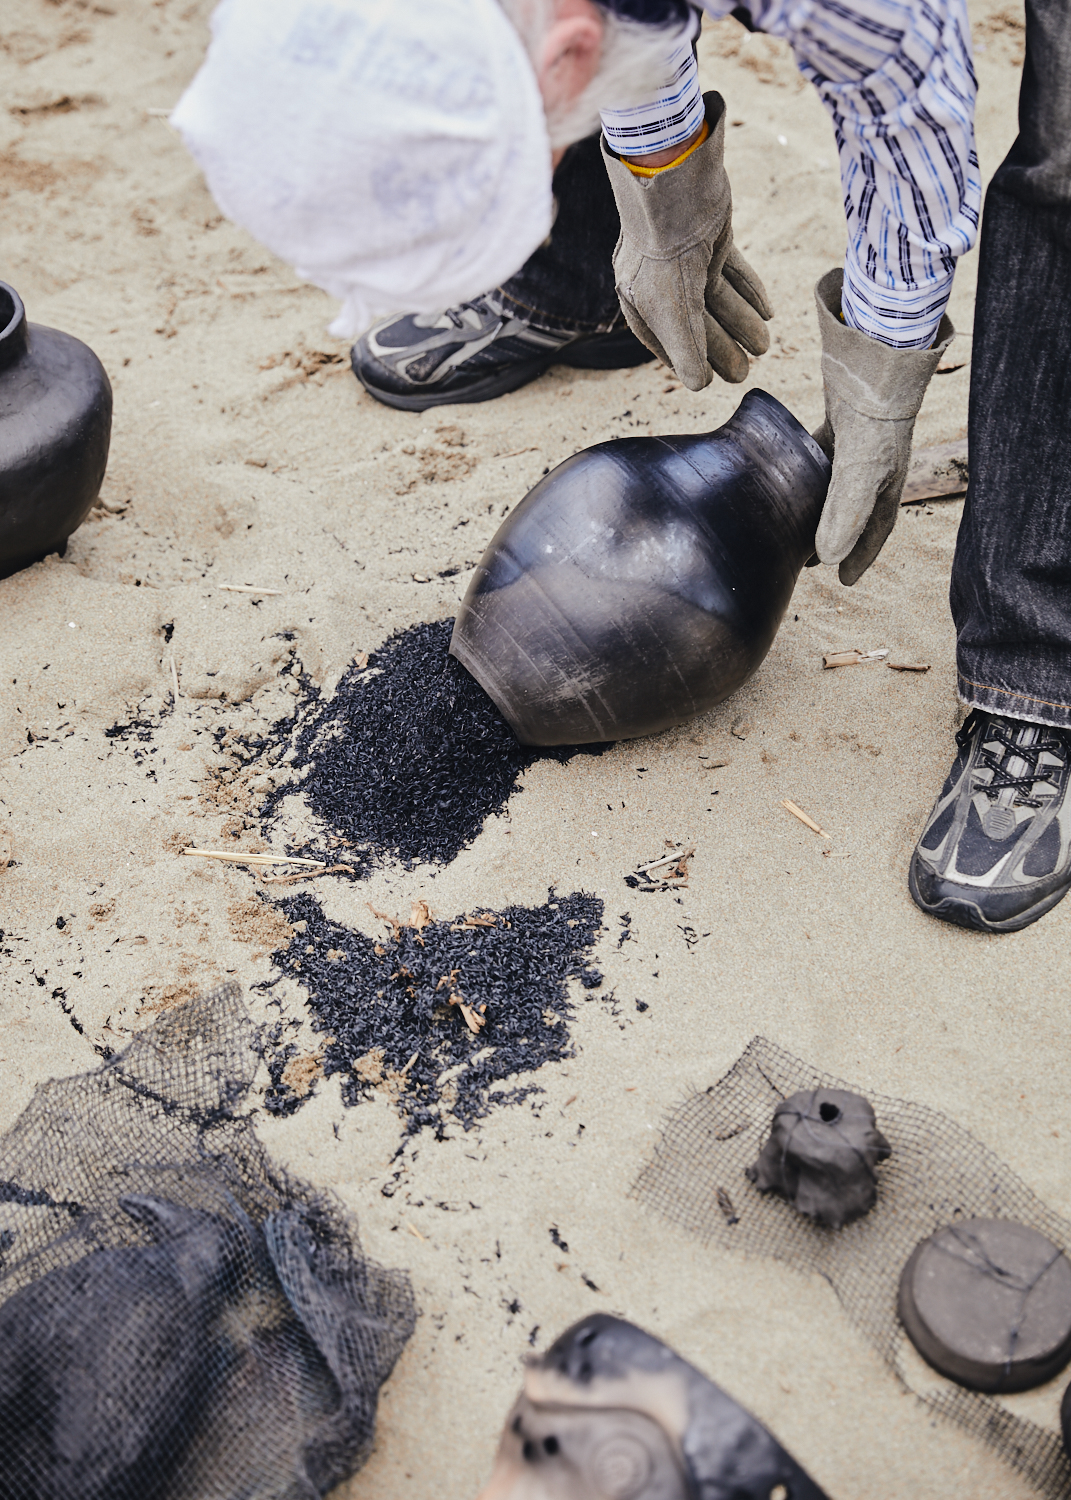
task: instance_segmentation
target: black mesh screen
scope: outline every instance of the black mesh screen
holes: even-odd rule
[[[161,1016],[122,1053],[92,1073],[43,1085],[0,1145],[0,1494],[7,1500],[299,1500],[322,1495],[357,1469],[370,1451],[378,1392],[413,1329],[416,1312],[407,1276],[379,1267],[362,1256],[355,1226],[336,1204],[273,1165],[238,1108],[250,1087],[260,1055],[237,985],[228,985]]]
[[[896,1312],[900,1272],[918,1241],[956,1220],[978,1217],[1015,1220],[1036,1229],[1067,1253],[1071,1244],[1071,1226],[1048,1209],[992,1152],[963,1128],[931,1108],[882,1096],[826,1075],[759,1036],[720,1082],[689,1098],[670,1114],[653,1154],[636,1179],[633,1196],[707,1242],[781,1260],[804,1272],[816,1272],[829,1282],[845,1310],[900,1379],[907,1340]],[[816,1225],[775,1194],[761,1194],[744,1175],[767,1139],[775,1105],[798,1091],[818,1088],[846,1089],[865,1094],[875,1109],[878,1126],[892,1147],[891,1158],[878,1168],[878,1204],[863,1218],[837,1231]],[[1058,1435],[1012,1413],[995,1398],[966,1390],[934,1377],[935,1390],[917,1395],[929,1411],[954,1421],[985,1442],[1047,1498],[1063,1500],[1071,1493],[1071,1466]]]

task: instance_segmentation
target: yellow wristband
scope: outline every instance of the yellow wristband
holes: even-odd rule
[[[624,163],[630,172],[640,177],[651,177],[670,170],[681,164],[706,141],[709,135],[709,125],[705,120],[701,132],[697,140],[675,160],[658,167],[643,167],[626,160]]]

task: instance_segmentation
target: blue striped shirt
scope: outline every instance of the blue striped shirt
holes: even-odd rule
[[[919,348],[930,346],[950,295],[956,259],[973,245],[980,215],[981,183],[972,125],[976,92],[966,0],[748,0],[754,27],[789,42],[801,73],[814,84],[832,119],[838,151],[848,234],[842,307],[846,323],[896,347]],[[671,60],[672,79],[649,104],[601,114],[608,143],[621,155],[642,156],[687,140],[699,127],[704,116],[696,63],[689,42],[679,42]],[[729,14],[739,0],[702,0],[703,8],[715,18]]]

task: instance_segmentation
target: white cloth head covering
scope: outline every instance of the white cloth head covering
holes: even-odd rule
[[[394,311],[433,312],[481,294],[512,275],[549,233],[552,215],[550,149],[539,86],[520,38],[495,0],[223,0],[212,17],[212,39],[205,61],[171,116],[224,214],[344,305],[330,330],[342,338],[356,336],[375,318]]]

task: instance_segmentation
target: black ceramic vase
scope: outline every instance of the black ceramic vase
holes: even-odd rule
[[[13,288],[0,281],[0,578],[60,549],[85,518],[98,495],[107,465],[112,415],[112,393],[107,374],[94,352],[71,335],[27,322],[22,301]]]
[[[610,440],[572,456],[536,485],[501,525],[480,562],[457,616],[450,650],[490,696],[523,744],[548,745],[616,740],[655,733],[714,706],[738,689],[756,670],[770,649],[801,569],[810,556],[830,476],[830,463],[800,423],[770,394],[752,390],[724,426],[708,434]]]

